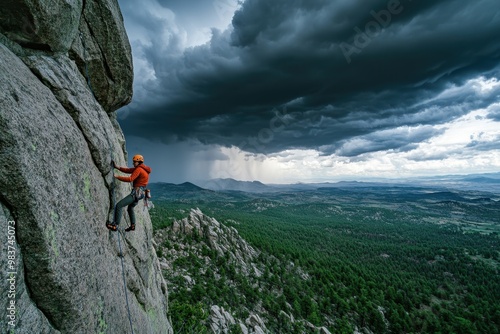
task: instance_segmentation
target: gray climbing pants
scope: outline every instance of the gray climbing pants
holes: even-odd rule
[[[114,223],[119,226],[122,216],[122,209],[126,206],[128,206],[127,210],[130,220],[130,222],[133,226],[136,223],[134,209],[138,202],[133,194],[129,194],[117,203],[115,207],[114,219]]]

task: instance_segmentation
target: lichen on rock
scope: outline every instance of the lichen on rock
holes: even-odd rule
[[[114,184],[110,164],[112,158],[122,165],[126,164],[125,140],[113,111],[130,101],[132,93],[132,56],[116,0],[54,1],[29,0],[9,1],[2,4],[0,11],[0,221],[3,245],[5,228],[8,220],[16,221],[15,246],[17,250],[16,269],[16,333],[122,333],[130,332],[125,296],[127,290],[134,331],[138,333],[171,333],[171,327],[167,317],[167,290],[152,241],[152,227],[148,212],[136,207],[139,225],[132,234],[121,234],[121,245],[117,244],[119,234],[109,232],[104,225],[112,213],[112,189],[117,201],[131,190],[127,184]],[[7,295],[1,294],[0,328],[9,330],[4,305],[10,302]],[[8,250],[2,249],[2,272],[5,264],[3,255]],[[126,282],[122,280],[122,259]],[[89,49],[82,50],[85,39]],[[123,255],[120,259],[120,245]]]

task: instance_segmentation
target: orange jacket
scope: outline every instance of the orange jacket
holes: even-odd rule
[[[125,173],[132,174],[129,176],[116,176],[117,179],[124,182],[133,182],[133,187],[143,187],[147,186],[149,179],[149,175],[151,172],[151,167],[141,164],[134,168],[121,167],[117,167],[120,171]]]

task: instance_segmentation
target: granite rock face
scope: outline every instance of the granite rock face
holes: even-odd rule
[[[69,55],[76,63],[80,72],[88,79],[94,95],[100,104],[107,112],[111,112],[129,103],[132,95],[133,66],[130,45],[123,24],[123,19],[118,4],[116,0],[3,0],[0,9],[0,33],[10,41],[20,47],[13,48],[17,55],[44,54],[52,55],[60,53]]]
[[[7,1],[0,7],[0,218],[2,251],[0,277],[1,291],[14,291],[0,296],[0,332],[33,333],[131,333],[126,301],[128,297],[131,321],[135,333],[172,333],[167,316],[167,290],[152,241],[152,226],[147,210],[143,210],[142,203],[136,207],[137,227],[133,233],[109,232],[104,223],[111,217],[113,204],[130,191],[130,185],[113,181],[110,159],[114,159],[119,165],[126,165],[125,139],[113,111],[131,99],[132,66],[130,49],[117,3],[113,0],[75,1],[67,0],[37,1],[33,0]],[[11,303],[15,306],[14,321],[10,323],[8,307]],[[82,50],[82,40],[87,46]],[[128,223],[128,216],[121,222]]]
[[[32,0],[3,0],[0,9],[0,32],[4,33],[8,38],[25,48],[36,49],[51,52],[66,52],[69,48],[78,32],[78,24],[81,16],[83,0],[52,0],[48,1]]]
[[[123,24],[122,16],[116,0],[85,0],[79,27],[79,36],[73,40],[69,54],[75,61],[81,73],[87,76],[96,99],[107,112],[111,112],[129,103],[132,97],[133,69],[130,45]]]

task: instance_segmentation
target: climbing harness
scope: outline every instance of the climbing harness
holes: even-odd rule
[[[140,200],[145,198],[146,193],[144,192],[146,191],[145,187],[134,187],[132,190],[131,194],[133,197],[135,202],[139,202]]]

